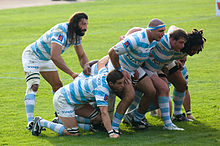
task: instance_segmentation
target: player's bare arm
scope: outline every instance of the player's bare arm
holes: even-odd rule
[[[78,74],[71,71],[66,65],[62,57],[61,58],[61,54],[62,46],[56,43],[51,43],[51,59],[59,69],[60,69],[71,76],[72,78],[76,78],[78,75]]]
[[[108,106],[101,106],[99,107],[101,112],[101,117],[104,125],[109,134],[109,137],[112,138],[118,138],[119,136],[119,135],[114,133],[113,131],[112,124],[111,126],[111,121],[110,117],[108,113]],[[112,131],[113,133],[111,133]]]
[[[78,59],[82,68],[83,68],[83,73],[87,75],[90,75],[91,71],[91,69],[88,63],[88,57],[85,52],[82,46],[83,45],[76,45],[78,46],[74,46],[75,50],[76,54],[77,52]]]

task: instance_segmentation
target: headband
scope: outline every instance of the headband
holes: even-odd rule
[[[163,25],[159,25],[155,27],[147,27],[148,30],[155,30],[160,28],[165,27],[164,23]]]

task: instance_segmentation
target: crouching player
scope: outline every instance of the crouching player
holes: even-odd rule
[[[82,73],[71,83],[59,89],[55,94],[53,100],[54,107],[60,120],[61,120],[62,124],[54,123],[43,119],[39,117],[35,117],[34,121],[34,125],[31,130],[33,135],[38,136],[41,132],[42,126],[50,129],[61,135],[68,135],[77,136],[79,135],[79,131],[75,114],[78,107],[84,105],[88,105],[88,109],[92,107],[88,104],[91,102],[95,102],[99,108],[101,113],[101,118],[105,128],[108,133],[110,138],[117,138],[120,136],[115,132],[114,132],[112,127],[110,118],[108,112],[108,106],[107,101],[109,97],[110,90],[113,90],[116,94],[122,92],[124,88],[124,79],[123,75],[120,71],[114,70],[109,73],[105,67],[106,62],[107,64],[108,57],[104,57],[97,65],[99,71],[97,75],[91,76],[87,76]],[[80,115],[86,118],[91,118],[87,112],[86,115]],[[79,115],[79,111],[77,114]],[[81,112],[84,113],[86,112]]]

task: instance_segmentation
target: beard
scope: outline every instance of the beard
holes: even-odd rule
[[[81,28],[77,27],[75,33],[80,36],[84,36],[84,35],[86,31],[86,29],[84,29],[82,30]]]

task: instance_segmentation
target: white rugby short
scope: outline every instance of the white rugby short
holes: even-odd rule
[[[150,77],[154,74],[157,74],[155,75],[161,74],[165,74],[161,71],[163,70],[153,71],[149,70],[145,68],[139,67],[137,70],[139,74],[139,79],[140,79],[146,74],[148,74],[146,75]],[[175,61],[172,62],[168,65],[167,66],[168,70],[170,70],[176,66]]]
[[[49,71],[57,71],[57,69],[55,65],[52,60],[47,61],[39,60],[35,55],[31,48],[31,47],[32,44],[27,47],[26,48],[23,52],[22,57],[22,61],[23,67],[25,72],[31,72],[35,73]]]
[[[65,117],[75,117],[75,106],[67,103],[66,99],[65,98],[61,92],[62,87],[61,89],[60,87],[60,89],[58,89],[55,93],[53,97],[53,103],[55,110],[56,111],[58,116]]]

